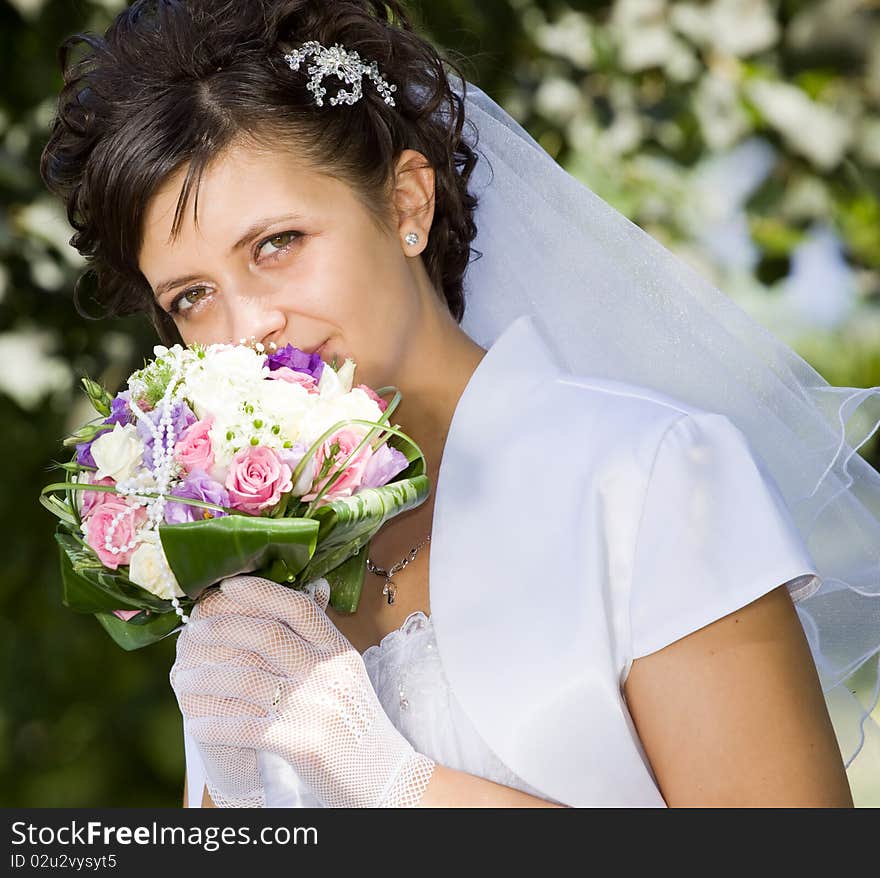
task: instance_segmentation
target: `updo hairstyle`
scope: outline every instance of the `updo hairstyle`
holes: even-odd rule
[[[288,150],[308,165],[348,183],[379,226],[391,231],[390,192],[395,159],[406,147],[422,152],[435,172],[435,213],[423,259],[430,278],[459,324],[464,314],[463,276],[471,258],[476,200],[466,187],[478,157],[463,136],[465,75],[415,31],[402,3],[392,0],[137,0],[117,16],[102,36],[87,31],[68,37],[57,50],[64,82],[39,169],[49,191],[63,199],[74,234],[69,242],[86,258],[88,268],[77,281],[74,298],[78,312],[87,317],[122,316],[146,311],[165,345],[181,341],[175,323],[158,304],[138,265],[146,208],[157,189],[180,168],[188,167],[175,215],[172,234],[176,237],[194,187],[197,211],[199,182],[206,167],[234,142]],[[386,80],[398,86],[390,107],[366,76],[361,100],[331,107],[329,99],[343,83],[331,74],[322,83],[329,90],[321,107],[307,88],[309,59],[293,72],[282,55],[310,40],[357,51],[364,62],[375,61]],[[83,307],[86,283],[93,309]],[[456,92],[447,69],[458,82]]]

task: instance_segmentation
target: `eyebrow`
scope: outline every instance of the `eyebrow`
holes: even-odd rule
[[[230,248],[227,255],[231,256],[267,227],[275,223],[283,221],[300,221],[303,217],[295,212],[281,215],[259,219],[250,225]],[[197,280],[201,276],[195,273],[162,282],[155,288],[154,295],[157,300],[173,288]]]

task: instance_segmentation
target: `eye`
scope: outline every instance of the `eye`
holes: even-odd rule
[[[205,287],[194,287],[183,291],[174,298],[168,309],[168,313],[175,317],[181,316],[186,317],[189,313],[202,305],[205,293],[211,291]],[[256,254],[260,253],[266,245],[270,245],[276,249],[268,254],[263,261],[270,261],[278,258],[293,247],[297,239],[303,237],[303,233],[295,230],[288,230],[263,239],[256,248]]]
[[[261,241],[257,248],[257,255],[261,252],[266,244],[270,244],[278,249],[268,252],[267,259],[272,259],[287,251],[292,247],[295,240],[302,236],[301,232],[289,230],[274,235]],[[290,242],[281,247],[279,243],[285,241]]]
[[[195,287],[183,291],[174,298],[168,309],[168,313],[172,315],[182,315],[189,311],[201,301],[201,296],[197,294],[202,294],[207,291],[205,287]]]

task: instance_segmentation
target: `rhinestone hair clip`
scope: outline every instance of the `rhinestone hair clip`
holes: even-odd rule
[[[342,103],[353,104],[362,97],[362,78],[366,74],[373,82],[387,105],[394,106],[395,102],[391,94],[398,86],[388,83],[379,71],[375,61],[365,64],[356,51],[346,49],[338,43],[329,48],[313,40],[305,43],[298,49],[293,50],[283,56],[292,70],[297,71],[307,56],[312,55],[316,62],[308,65],[307,71],[311,77],[307,87],[314,94],[317,106],[323,106],[323,97],[327,93],[321,82],[326,75],[333,74],[344,83],[353,87],[351,91],[342,88],[328,101],[332,106]]]

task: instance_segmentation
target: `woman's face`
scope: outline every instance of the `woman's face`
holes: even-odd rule
[[[411,258],[423,250],[434,206],[414,220],[404,218],[393,232],[381,231],[348,184],[309,169],[284,152],[257,151],[252,147],[232,146],[204,173],[199,189],[199,227],[194,226],[192,194],[177,241],[169,241],[173,216],[186,169],[167,180],[148,205],[139,264],[161,307],[172,315],[184,343],[233,343],[252,336],[263,343],[292,344],[309,352],[320,348],[324,361],[350,356],[358,364],[358,381],[376,386],[390,383],[403,361],[427,301],[446,309],[435,293],[425,296],[426,275],[421,260]],[[404,208],[434,194],[431,170],[398,176],[394,207]],[[413,248],[402,240],[408,231],[419,231],[420,243]]]

